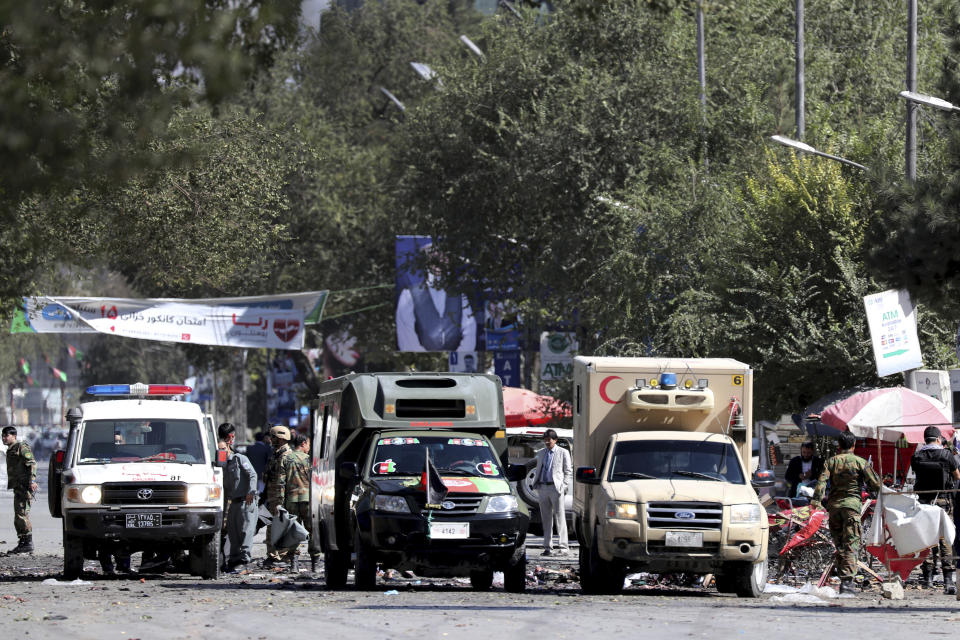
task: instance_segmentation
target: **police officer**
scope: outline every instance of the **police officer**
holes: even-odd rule
[[[6,457],[8,481],[8,488],[14,491],[14,524],[19,543],[7,554],[33,553],[32,526],[29,517],[30,506],[38,487],[36,480],[37,463],[28,444],[17,440],[17,431],[13,426],[2,428],[2,443],[7,446]]]
[[[280,507],[286,508],[287,490],[287,483],[295,463],[293,457],[293,451],[289,445],[291,435],[289,429],[283,426],[274,426],[270,431],[270,435],[274,448],[274,453],[268,462],[266,472],[266,505],[270,513],[275,516]],[[272,526],[267,532],[268,557],[264,564],[265,567],[275,566],[286,559],[291,562],[291,568],[294,572],[299,570],[298,555],[298,545],[292,549],[274,549],[270,543]],[[290,490],[296,492],[296,485]]]
[[[294,462],[287,480],[285,506],[288,512],[298,520],[307,530],[311,532],[310,517],[309,489],[311,478],[311,460],[309,452],[310,442],[309,437],[299,434],[294,436],[292,442]],[[316,572],[318,567],[320,552],[319,547],[311,534],[308,543],[308,550],[311,560],[311,571]]]
[[[960,472],[956,459],[950,451],[941,445],[942,434],[937,427],[929,426],[924,431],[924,444],[918,447],[911,459],[911,466],[916,477],[913,489],[918,492],[918,500],[924,504],[934,504],[944,510],[952,520],[953,506],[952,494],[948,491],[954,488],[960,478]],[[941,537],[938,544],[924,560],[921,566],[922,584],[929,588],[933,588],[933,577],[936,558],[940,558],[944,580],[944,594],[956,594],[955,570],[957,561],[950,559],[952,550]]]
[[[852,453],[857,440],[851,432],[843,432],[838,437],[838,453],[826,461],[825,467],[818,480],[811,503],[814,508],[822,508],[821,503],[827,482],[832,483],[827,502],[830,532],[836,549],[836,569],[841,581],[840,594],[853,593],[854,587],[853,582],[857,572],[857,555],[862,537],[861,520],[861,487],[864,483],[877,492],[881,486],[881,481],[871,466],[864,459]]]
[[[227,535],[230,543],[230,555],[225,562],[227,573],[239,573],[245,570],[247,565],[251,560],[251,550],[257,519],[255,499],[257,495],[257,475],[252,465],[246,457],[233,451],[236,430],[233,424],[226,422],[218,426],[218,437],[228,453],[227,464],[223,471],[224,498],[226,502]]]

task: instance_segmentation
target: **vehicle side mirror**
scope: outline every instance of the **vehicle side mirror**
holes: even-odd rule
[[[213,465],[219,468],[225,468],[227,465],[228,455],[228,451],[224,449],[217,449],[216,454]]]
[[[754,489],[763,489],[773,487],[775,484],[775,477],[773,472],[769,470],[758,470],[752,475],[751,484]]]
[[[596,467],[578,467],[576,470],[576,481],[583,484],[598,485],[601,481]]]
[[[527,469],[526,465],[513,463],[508,465],[506,472],[508,480],[518,482],[523,480],[527,473]]]
[[[355,462],[342,462],[339,471],[341,478],[348,480],[356,480],[360,476],[358,464]]]

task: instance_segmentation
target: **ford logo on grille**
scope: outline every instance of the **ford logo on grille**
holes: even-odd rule
[[[695,514],[690,511],[679,511],[674,514],[676,519],[689,520],[695,518]]]
[[[441,503],[441,507],[445,510],[451,510],[455,509],[456,505],[453,501],[447,500],[446,500]]]
[[[149,500],[153,495],[153,490],[149,488],[142,488],[138,490],[137,495],[138,499],[143,500]]]

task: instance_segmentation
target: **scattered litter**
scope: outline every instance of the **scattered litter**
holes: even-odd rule
[[[64,615],[55,614],[51,615],[43,616],[42,620],[46,621],[67,620],[68,618]]]
[[[494,572],[493,576],[492,587],[503,587],[504,583],[504,576],[503,572]]]
[[[72,581],[59,581],[53,578],[49,578],[44,580],[43,580],[41,584],[49,585],[76,586],[90,586],[94,583],[82,580],[78,578]]]
[[[384,595],[399,595],[399,591],[393,589],[384,592]]]
[[[778,584],[766,584],[764,593],[782,594],[771,597],[769,601],[776,604],[823,604],[828,600],[841,598],[846,599],[855,597],[851,595],[840,595],[830,586],[818,587],[808,582],[799,588]]]

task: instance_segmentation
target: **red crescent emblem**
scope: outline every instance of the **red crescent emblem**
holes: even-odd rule
[[[600,384],[598,389],[601,399],[608,403],[613,404],[618,404],[620,400],[613,401],[607,394],[606,388],[609,382],[613,380],[623,380],[618,376],[609,376],[603,380]]]

